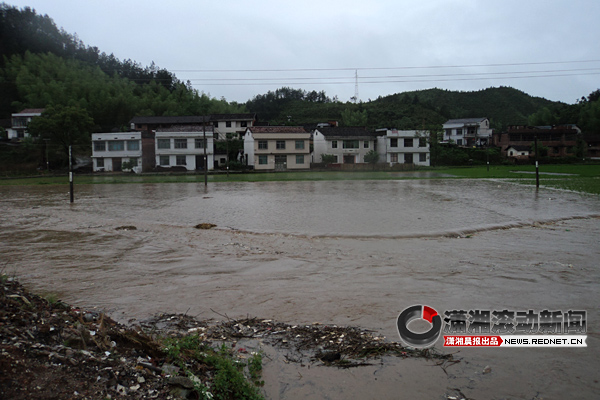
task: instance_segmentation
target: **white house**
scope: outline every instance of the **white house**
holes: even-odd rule
[[[386,129],[378,129],[377,132],[381,134],[378,139],[378,144],[377,149],[380,155],[380,159],[392,165],[400,163],[407,164],[412,164],[422,166],[430,166],[430,149],[428,141],[429,131],[406,130]]]
[[[208,170],[214,169],[213,132],[212,126],[205,127],[196,125],[181,126],[173,126],[169,128],[163,128],[155,132],[155,149],[156,165],[164,168],[168,168],[176,166],[183,167],[190,171],[195,170],[203,170],[205,163],[205,154],[206,154]]]
[[[142,155],[141,136],[141,132],[120,132],[118,133],[96,133],[92,134],[92,149],[93,171],[97,172],[106,171],[113,171],[132,170],[136,172],[141,172],[141,159]],[[126,163],[124,168],[123,163]]]
[[[363,127],[317,127],[313,132],[313,162],[320,163],[323,155],[334,155],[336,158],[336,163],[352,164],[357,163],[365,163],[364,158],[367,153],[372,150],[376,150],[377,138],[377,133],[368,131]]]
[[[7,135],[8,139],[20,139],[31,136],[27,130],[28,125],[31,120],[36,117],[41,116],[45,109],[25,109],[18,113],[13,113],[11,116],[11,127],[7,131]]]
[[[490,127],[490,123],[488,119],[484,117],[480,118],[452,119],[443,124],[443,130],[444,130],[442,142],[447,143],[451,141],[460,146],[465,146],[469,147],[476,146],[487,146],[491,141],[493,131]]]
[[[247,165],[253,166],[255,170],[270,170],[281,171],[285,170],[310,169],[310,133],[306,132],[303,127],[279,126],[256,126],[247,128],[244,138],[244,151]]]

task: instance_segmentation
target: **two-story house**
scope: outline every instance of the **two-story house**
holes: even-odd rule
[[[581,137],[581,131],[577,126],[573,125],[543,126],[532,126],[514,125],[508,127],[506,131],[493,136],[493,144],[501,148],[502,155],[510,157],[517,155],[529,155],[533,150],[533,144],[537,138],[539,146],[544,146],[548,148],[548,156],[555,157],[563,157],[573,155],[573,148],[576,146],[578,137]],[[527,154],[519,154],[515,153],[515,149],[521,149],[521,153],[527,152]]]
[[[126,170],[141,171],[141,159],[142,155],[141,136],[141,132],[120,132],[118,133],[96,133],[92,134],[92,149],[93,171],[97,172],[108,171],[124,171],[123,164],[127,166]]]
[[[475,118],[453,119],[446,121],[443,125],[443,137],[442,142],[447,143],[452,142],[460,146],[474,147],[475,146],[486,146],[490,143],[493,131],[490,127],[490,123],[488,119],[484,117],[480,118]]]
[[[380,159],[392,165],[400,163],[407,164],[412,164],[422,166],[430,166],[430,149],[428,141],[429,135],[428,131],[407,130],[387,129],[378,129],[376,132],[382,136],[379,136],[377,149],[380,155]]]
[[[303,127],[279,126],[256,126],[247,128],[244,138],[244,144],[245,160],[247,165],[253,166],[255,170],[272,170],[276,171],[306,169],[310,169],[310,133],[305,131]]]
[[[45,109],[25,109],[18,113],[13,113],[11,116],[11,127],[7,131],[7,135],[8,139],[22,139],[29,136],[29,132],[27,130],[28,125],[31,120],[36,117],[41,116]]]
[[[156,130],[155,135],[155,149],[156,165],[164,168],[168,168],[176,166],[183,167],[188,170],[203,170],[207,164],[209,170],[213,169],[214,162],[213,141],[213,130],[212,126],[193,126],[178,125],[168,128],[164,128]]]
[[[334,155],[336,158],[336,163],[352,164],[357,163],[364,163],[364,158],[367,153],[372,150],[376,150],[377,136],[377,132],[370,132],[363,127],[317,127],[313,132],[313,162],[321,162],[322,155]]]

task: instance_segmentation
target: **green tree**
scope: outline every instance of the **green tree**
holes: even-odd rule
[[[94,121],[88,114],[86,110],[72,106],[49,106],[40,117],[35,118],[29,123],[28,128],[29,132],[34,136],[38,136],[44,139],[49,139],[51,144],[59,146],[68,156],[69,150],[69,146],[78,146],[78,151],[83,147],[88,150],[90,139],[90,133],[94,125]]]
[[[366,126],[368,117],[367,110],[360,111],[358,110],[354,111],[349,108],[345,108],[341,113],[342,121],[343,126],[355,126],[357,127],[362,126]]]
[[[366,153],[364,157],[364,161],[373,165],[373,169],[375,166],[379,161],[379,153],[375,150],[373,149]]]
[[[321,162],[324,164],[331,164],[336,162],[336,156],[332,154],[322,154],[321,157]]]

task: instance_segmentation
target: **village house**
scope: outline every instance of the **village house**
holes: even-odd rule
[[[322,155],[333,155],[336,159],[335,163],[351,164],[360,163],[365,163],[364,158],[367,153],[372,150],[376,150],[377,138],[377,133],[368,131],[363,127],[328,127],[318,126],[313,132],[313,162],[320,163]]]
[[[244,149],[246,165],[251,166],[256,170],[271,170],[275,171],[309,169],[310,165],[310,133],[306,132],[302,127],[278,126],[257,126],[247,128],[244,138]]]
[[[13,113],[11,116],[11,127],[7,131],[7,139],[22,139],[30,136],[27,130],[28,125],[33,118],[41,116],[45,109],[25,109],[18,113]]]
[[[209,170],[213,169],[214,162],[213,139],[213,126],[193,126],[178,125],[167,128],[162,128],[155,131],[155,149],[156,165],[162,168],[182,167],[189,171],[198,170],[203,170],[207,164]]]
[[[573,155],[573,148],[577,142],[577,138],[581,131],[574,125],[548,126],[535,127],[531,126],[516,125],[508,127],[507,131],[494,135],[493,140],[494,145],[501,148],[501,152],[503,156],[510,156],[510,148],[516,149],[516,145],[520,148],[527,148],[533,152],[532,145],[537,137],[538,145],[543,146],[548,148],[548,156],[555,157],[563,157]]]
[[[141,172],[141,159],[142,155],[141,136],[140,132],[121,132],[117,133],[96,133],[92,134],[92,159],[94,172],[132,170],[136,172]],[[126,168],[123,168],[125,164]]]
[[[454,143],[459,146],[473,147],[486,146],[490,143],[493,131],[490,127],[490,123],[487,118],[481,117],[483,118],[475,118],[453,119],[446,121],[443,125],[443,136],[442,143]]]
[[[428,141],[429,131],[406,130],[386,129],[378,129],[379,139],[377,148],[381,161],[384,161],[392,166],[399,163],[406,164],[412,164],[422,166],[430,166],[430,149]]]

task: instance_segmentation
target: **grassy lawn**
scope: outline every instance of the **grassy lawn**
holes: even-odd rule
[[[526,185],[535,185],[535,165],[525,166],[490,166],[489,171],[486,166],[445,168],[441,167],[419,169],[417,172],[431,175],[417,176],[412,172],[381,172],[377,171],[355,172],[328,171],[324,172],[307,171],[299,172],[259,173],[249,173],[243,174],[237,173],[208,175],[208,182],[241,182],[286,181],[373,180],[430,179],[506,179]],[[600,194],[600,165],[540,165],[540,185],[547,187],[570,190],[595,194]],[[76,184],[112,184],[135,183],[204,183],[204,175],[200,174],[162,175],[136,175],[132,174],[112,175],[98,175],[75,175],[74,180]],[[64,176],[0,179],[0,185],[55,185],[68,184],[68,178]],[[567,175],[551,175],[553,174],[569,174]]]

